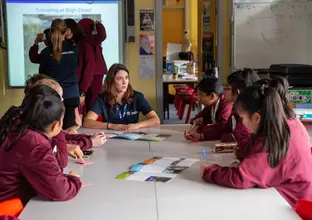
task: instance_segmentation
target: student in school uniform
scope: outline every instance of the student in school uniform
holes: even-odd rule
[[[96,65],[94,66],[93,73],[89,72],[85,77],[86,82],[91,82],[90,86],[87,88],[85,82],[82,82],[80,86],[81,90],[80,92],[80,96],[85,96],[86,112],[90,111],[90,110],[101,91],[103,84],[103,80],[104,76],[107,72],[107,68],[105,60],[103,54],[102,42],[105,41],[107,36],[105,27],[101,22],[93,20],[89,18],[84,18],[77,23],[82,27],[85,34],[84,41],[91,45],[92,50],[90,50],[84,54],[87,57],[92,56]]]
[[[1,217],[0,215],[0,220],[19,220],[17,217],[13,216],[6,215],[2,215]]]
[[[56,19],[52,21],[51,30],[51,44],[43,50],[41,52],[40,56],[40,60],[39,73],[46,74],[54,79],[62,86],[65,109],[63,128],[64,130],[76,127],[76,118],[75,109],[79,107],[79,89],[78,85],[76,72],[78,63],[78,55],[77,48],[72,43],[65,39],[68,30],[66,25],[64,21],[60,19]]]
[[[99,95],[90,111],[87,114],[84,119],[83,126],[87,128],[93,128],[108,129],[126,131],[131,131],[143,128],[155,126],[161,124],[157,115],[150,106],[143,94],[132,89],[130,82],[129,73],[128,69],[123,64],[113,64],[110,68],[105,79],[104,86],[104,92]],[[139,123],[139,115],[140,111],[147,119]],[[101,122],[97,121],[98,116],[102,114],[103,121]]]
[[[197,86],[200,102],[206,107],[202,111],[191,120],[191,124],[193,124],[193,128],[189,131],[185,131],[185,138],[189,140],[188,133],[194,131],[195,131],[209,125],[214,124],[220,124],[220,127],[224,126],[227,122],[228,118],[231,114],[233,103],[231,102],[226,102],[223,93],[223,87],[221,83],[218,78],[212,77],[206,77],[199,82]]]
[[[57,147],[57,157],[59,164],[61,168],[66,168],[68,161],[68,155],[74,158],[79,159],[83,161],[83,152],[81,151],[87,150],[93,147],[98,147],[106,142],[106,138],[104,132],[97,132],[92,135],[78,134],[71,134],[66,132],[62,130],[57,136],[53,138],[52,144]],[[61,86],[55,81],[49,77],[42,74],[36,74],[26,82],[25,95],[30,91],[32,87],[40,84],[44,84],[54,89],[62,97],[63,92]]]
[[[39,43],[44,42],[45,46],[49,46],[50,44],[50,28],[46,29],[45,29],[43,33],[38,33],[36,37],[33,45],[29,50],[29,57],[31,62],[36,64],[40,64],[39,44]]]
[[[19,198],[23,202],[24,206],[33,196],[38,195],[49,200],[60,201],[69,200],[77,195],[81,187],[81,182],[76,173],[70,171],[65,177],[54,155],[55,151],[55,147],[51,145],[52,138],[56,136],[61,131],[64,112],[64,106],[58,93],[53,89],[45,85],[37,85],[26,95],[20,107],[12,107],[5,113],[0,122],[0,131],[1,135],[0,140],[0,202],[15,198]]]
[[[216,124],[208,125],[202,128],[198,128],[196,132],[192,132],[189,134],[191,141],[212,140],[220,140],[220,138],[222,142],[237,142],[238,146],[247,144],[250,142],[251,134],[248,130],[243,124],[235,108],[232,108],[231,116],[228,119],[227,124]],[[224,97],[226,102],[234,103],[237,98],[245,89],[247,87],[251,85],[256,81],[260,79],[256,72],[248,68],[244,68],[246,69],[236,71],[232,73],[227,77],[227,81],[228,85],[224,89]]]
[[[202,177],[206,182],[220,185],[232,188],[243,189],[255,187],[266,188],[275,187],[278,191],[287,201],[290,205],[294,208],[299,199],[312,200],[312,174],[311,170],[312,164],[312,158],[309,147],[305,141],[302,132],[298,129],[294,120],[287,120],[287,116],[284,112],[283,105],[280,96],[274,88],[256,85],[247,88],[243,93],[238,96],[235,106],[245,126],[254,134],[254,138],[248,154],[236,167],[223,167],[205,163],[201,165],[200,172]]]

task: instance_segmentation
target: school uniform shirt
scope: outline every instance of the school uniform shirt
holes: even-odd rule
[[[103,94],[100,94],[97,98],[93,106],[90,111],[103,116],[103,122],[107,122],[117,124],[127,124],[138,123],[139,119],[139,115],[140,111],[144,116],[153,110],[146,99],[142,93],[135,91],[134,90],[133,100],[134,101],[129,104],[130,103],[125,103],[122,105],[117,104],[117,106],[110,107],[107,103]]]
[[[222,96],[220,100],[218,108],[216,112],[215,113],[215,119],[214,121],[212,116],[214,111],[213,110],[212,106],[208,107],[204,109],[202,114],[203,118],[206,123],[202,126],[198,126],[197,133],[203,134],[202,135],[201,139],[204,140],[219,140],[226,127],[228,120],[231,115],[233,107],[233,102],[227,102],[224,100],[224,96]],[[215,123],[212,122],[215,121]]]
[[[48,75],[54,79],[60,84],[63,89],[63,98],[66,99],[75,97],[79,97],[79,89],[77,79],[77,72],[76,74],[78,63],[78,53],[77,49],[74,44],[67,40],[64,40],[62,46],[62,55],[59,63],[53,57],[53,49],[51,45],[42,50],[40,56],[40,60],[39,73]]]
[[[298,128],[296,122],[293,120],[287,120],[290,130],[289,150],[286,157],[281,160],[277,167],[273,168],[270,167],[268,161],[268,152],[265,150],[261,152],[264,142],[263,138],[256,138],[252,146],[252,150],[237,167],[222,167],[218,165],[213,165],[206,168],[202,178],[209,183],[213,183],[231,188],[244,189],[254,187],[266,188],[275,187],[283,197],[287,200],[290,205],[294,208],[296,203],[299,199],[303,199],[312,200],[312,174],[311,170],[312,164],[312,156],[309,147],[304,139],[302,132]]]
[[[68,155],[67,144],[79,145],[80,149],[84,151],[89,149],[93,147],[92,146],[91,135],[79,134],[70,134],[64,131],[61,131],[57,136],[52,139],[52,144],[53,150],[60,167],[62,168],[66,168],[68,163]]]
[[[218,100],[215,106],[207,106],[193,118],[191,119],[190,123],[193,124],[195,119],[202,118],[203,120],[201,126],[205,126],[208,124],[212,124],[226,122],[231,113],[233,104],[232,102],[226,102],[224,99],[224,95],[222,95]]]
[[[0,202],[14,198],[20,198],[23,204],[27,203],[31,197],[38,195],[49,200],[60,201],[70,200],[78,193],[81,187],[81,182],[78,177],[70,176],[64,176],[53,153],[50,139],[42,133],[27,129],[17,141],[13,148],[7,152],[3,149],[16,141],[18,134],[12,131],[8,135],[6,139],[0,148]]]

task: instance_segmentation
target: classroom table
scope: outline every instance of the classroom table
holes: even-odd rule
[[[29,202],[20,216],[20,220],[34,220],[39,219],[52,220],[73,219],[78,220],[92,219],[141,220],[194,219],[229,219],[233,220],[252,219],[300,219],[278,192],[274,188],[266,189],[258,189],[236,190],[206,183],[200,178],[199,167],[203,160],[201,152],[202,147],[206,148],[208,163],[227,165],[233,157],[231,154],[215,154],[211,152],[211,142],[201,142],[197,144],[184,140],[183,133],[188,125],[162,125],[155,128],[148,129],[148,133],[172,134],[167,140],[159,142],[136,141],[113,139],[109,139],[103,146],[94,149],[94,154],[91,158],[94,164],[82,166],[75,163],[70,159],[67,171],[72,170],[80,174],[83,182],[87,182],[93,184],[82,189],[74,199],[66,202],[51,202],[35,197]],[[122,180],[116,180],[115,177],[124,171],[130,166],[154,156],[188,157],[201,160],[180,174],[170,182],[164,183],[141,182]],[[90,129],[82,132],[91,133]]]

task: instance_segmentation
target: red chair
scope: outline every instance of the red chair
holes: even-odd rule
[[[299,216],[304,220],[312,220],[312,201],[304,200],[299,200],[296,205],[296,211]]]
[[[20,199],[19,198],[16,198],[8,200],[1,202],[0,203],[0,216],[3,215],[15,216],[17,217],[22,211],[24,207]]]

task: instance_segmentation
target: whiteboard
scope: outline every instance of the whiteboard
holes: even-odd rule
[[[235,69],[247,67],[254,68],[269,68],[271,64],[287,64],[291,63],[300,64],[312,64],[312,1],[279,1],[279,3],[261,3],[257,2],[252,4],[246,3],[247,1],[240,0],[235,2],[233,6],[232,27],[232,68]]]

